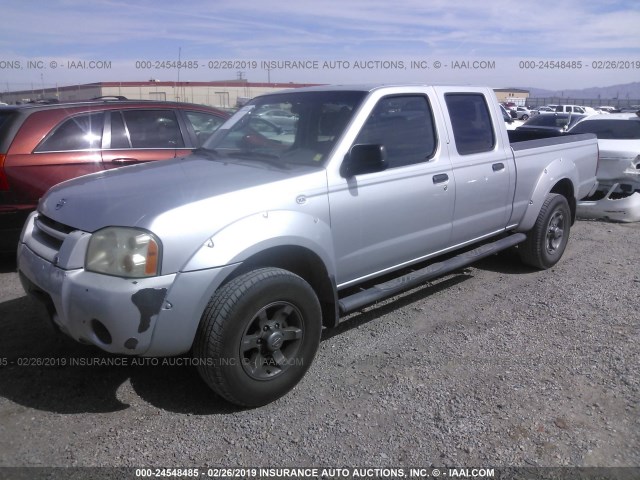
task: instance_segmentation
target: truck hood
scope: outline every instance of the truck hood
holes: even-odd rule
[[[163,214],[216,198],[239,193],[255,187],[285,180],[309,173],[309,169],[282,169],[255,162],[213,160],[199,155],[193,155],[189,157],[125,167],[76,178],[59,184],[50,189],[41,200],[38,209],[41,213],[58,222],[83,231],[93,232],[107,226],[136,226],[152,230],[154,220]]]

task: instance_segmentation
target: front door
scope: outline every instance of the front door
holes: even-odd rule
[[[329,179],[329,195],[338,287],[345,286],[358,280],[402,266],[446,247],[450,237],[455,195],[455,186],[451,164],[437,136],[430,98],[426,95],[395,95],[381,98],[369,116],[353,144],[383,145],[386,150],[388,166],[385,171]]]

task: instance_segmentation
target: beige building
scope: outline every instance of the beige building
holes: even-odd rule
[[[525,105],[531,93],[527,90],[514,88],[495,88],[494,91],[500,103],[512,102],[518,105]]]
[[[130,99],[176,101],[193,103],[231,109],[258,95],[288,88],[297,88],[312,85],[296,83],[257,83],[239,80],[208,82],[172,82],[151,80],[142,82],[105,82],[50,88],[37,89],[0,93],[0,101],[11,104],[32,102],[49,99],[54,99],[62,102],[86,100],[106,96],[121,96]],[[499,102],[511,102],[524,105],[529,97],[529,91],[515,88],[499,88],[494,90]]]
[[[61,102],[86,100],[98,97],[109,96],[121,96],[130,99],[177,101],[208,105],[221,108],[234,108],[252,98],[258,95],[284,89],[308,86],[312,84],[276,83],[253,83],[243,80],[212,82],[168,82],[151,80],[144,82],[103,82],[79,85],[8,92],[1,93],[0,101],[11,104],[33,102],[43,100],[57,100]]]

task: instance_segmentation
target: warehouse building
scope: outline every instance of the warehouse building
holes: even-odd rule
[[[34,89],[0,93],[0,101],[11,104],[45,101],[57,101],[62,102],[86,100],[99,97],[123,97],[134,100],[154,100],[186,102],[207,105],[224,109],[236,108],[255,96],[284,89],[310,86],[314,84],[290,83],[255,83],[242,79],[238,80],[203,82],[178,82],[151,80],[140,82],[104,82],[49,88]],[[529,97],[529,91],[515,88],[499,88],[494,90],[499,102],[512,102],[523,105]]]
[[[99,97],[124,97],[128,99],[175,101],[202,104],[225,109],[231,109],[243,104],[249,99],[259,95],[284,89],[304,87],[312,84],[286,83],[254,83],[243,80],[239,80],[212,82],[171,82],[151,80],[142,82],[103,82],[51,88],[35,89],[0,93],[0,101],[10,104],[14,104],[45,101],[62,102],[86,100]]]
[[[511,102],[517,105],[525,105],[529,98],[530,94],[529,90],[520,89],[516,88],[495,88],[494,91],[499,102],[502,103]]]

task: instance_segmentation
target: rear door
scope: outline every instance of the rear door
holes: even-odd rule
[[[450,90],[440,95],[448,112],[447,119],[448,127],[452,133],[452,144],[448,146],[456,185],[456,198],[452,230],[452,245],[456,245],[501,231],[506,227],[512,208],[512,176],[515,176],[512,153],[506,149],[501,136],[502,130],[497,129],[493,119],[493,99],[488,99],[481,89],[471,90]]]
[[[106,169],[114,168],[137,163],[175,158],[179,151],[186,155],[190,150],[186,140],[175,110],[171,109],[124,109],[108,112],[109,119],[105,133],[104,149],[102,153],[102,161]]]
[[[12,143],[5,159],[6,182],[11,190],[14,203],[35,206],[39,198],[52,186],[68,179],[102,170],[102,166],[100,149],[103,137],[104,112],[88,112],[73,114],[70,118],[62,110],[52,112],[44,111],[32,113],[24,122]],[[51,118],[55,114],[59,119],[58,123],[51,126]]]

